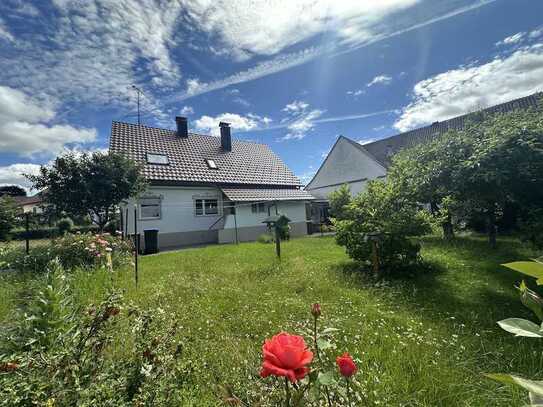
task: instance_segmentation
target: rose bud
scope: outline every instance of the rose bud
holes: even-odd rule
[[[336,363],[342,376],[348,378],[355,374],[358,369],[352,358],[346,351],[342,356],[338,356],[336,359]]]
[[[314,303],[311,308],[311,313],[315,319],[321,316],[321,307],[319,303]]]

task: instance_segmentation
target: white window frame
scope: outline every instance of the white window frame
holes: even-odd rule
[[[141,198],[138,202],[139,212],[139,220],[160,220],[162,217],[162,197],[160,196],[146,196]],[[156,217],[144,217],[143,214],[142,201],[147,200],[151,200],[154,199],[158,200],[158,216]],[[144,205],[147,206],[155,206],[153,205]]]
[[[194,216],[199,217],[216,217],[221,216],[221,203],[219,198],[215,196],[211,197],[199,196],[193,198],[194,204],[193,203],[194,211]],[[206,213],[206,201],[215,201],[216,203],[217,213]],[[201,201],[202,209],[202,213],[198,215],[196,207],[198,201]]]
[[[206,163],[209,169],[218,170],[218,166],[215,160],[213,159],[206,159]]]
[[[169,159],[167,154],[157,153],[146,153],[146,160],[147,164],[158,165],[169,165]],[[165,160],[165,162],[157,162],[150,159],[151,156],[160,157],[164,158]]]

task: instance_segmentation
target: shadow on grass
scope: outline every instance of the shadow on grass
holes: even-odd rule
[[[422,254],[424,261],[416,270],[409,269],[386,275],[380,280],[376,280],[368,269],[353,261],[346,261],[332,266],[332,270],[345,275],[352,282],[361,288],[373,290],[378,295],[397,305],[399,303],[415,312],[423,309],[427,318],[443,320],[443,314],[459,316],[465,323],[481,324],[482,320],[486,326],[495,326],[495,320],[511,316],[530,317],[529,312],[521,305],[514,285],[523,278],[518,274],[501,266],[502,263],[533,257],[534,253],[514,240],[501,241],[496,249],[491,249],[482,238],[460,238],[448,243],[438,238],[428,237],[422,240],[423,247]]]

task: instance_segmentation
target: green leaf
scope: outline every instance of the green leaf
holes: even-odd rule
[[[494,380],[507,384],[512,384],[523,388],[536,395],[543,396],[543,381],[536,381],[522,378],[517,376],[506,374],[486,374],[486,376]]]
[[[543,336],[540,326],[528,320],[523,319],[519,318],[510,318],[497,322],[500,327],[506,331],[515,334],[516,336],[531,337],[535,337],[542,338]]]
[[[543,285],[543,264],[537,262],[531,261],[519,261],[517,262],[507,263],[502,265],[513,270],[529,276],[533,277],[537,279],[537,285]]]
[[[537,293],[533,291],[528,288],[523,280],[520,285],[519,290],[521,294],[520,296],[522,304],[536,314],[540,321],[543,321],[543,300]]]
[[[336,328],[334,328],[328,327],[330,328],[326,328],[320,333],[323,335],[327,335],[332,333],[337,332],[340,330]]]
[[[335,381],[334,373],[331,371],[323,373],[322,372],[318,374],[317,382],[321,385],[328,386],[332,386],[336,384],[336,379]]]
[[[318,338],[317,340],[317,344],[320,350],[325,350],[333,347],[332,343],[329,341],[323,338]]]

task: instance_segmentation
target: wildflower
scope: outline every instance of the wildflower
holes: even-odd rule
[[[342,356],[338,356],[336,359],[336,363],[342,376],[348,378],[355,374],[358,369],[352,358],[346,351]]]
[[[315,319],[321,316],[321,307],[319,303],[314,303],[311,308],[311,313]]]
[[[285,377],[294,383],[302,379],[308,374],[310,369],[306,366],[311,363],[314,354],[308,350],[303,337],[296,335],[292,335],[282,332],[269,339],[266,340],[262,348],[263,354],[263,361],[260,375],[264,378],[271,375]]]

